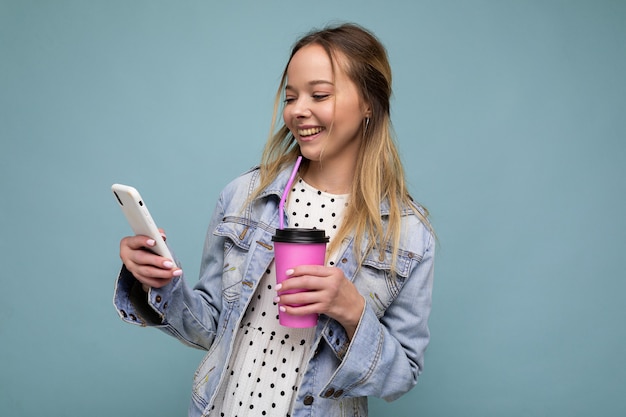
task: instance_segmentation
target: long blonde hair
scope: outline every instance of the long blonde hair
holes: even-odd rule
[[[270,137],[263,152],[260,168],[260,182],[256,195],[266,188],[282,169],[293,164],[300,152],[297,142],[284,123],[277,130],[279,109],[287,79],[287,68],[295,53],[304,46],[315,44],[322,46],[326,50],[335,71],[337,65],[336,54],[343,54],[345,64],[343,69],[356,86],[362,100],[370,106],[372,116],[363,122],[362,138],[350,194],[350,202],[346,209],[343,222],[329,248],[330,254],[339,246],[345,237],[355,234],[355,254],[366,254],[375,246],[379,248],[379,256],[383,259],[385,250],[392,250],[392,271],[397,257],[400,234],[402,210],[411,207],[428,229],[427,211],[415,205],[406,188],[404,172],[392,133],[390,114],[391,82],[391,70],[384,46],[368,31],[354,24],[344,24],[311,32],[300,39],[294,46],[282,76],[280,85],[276,95]],[[388,227],[383,227],[380,210],[382,201],[387,201],[389,206]],[[301,170],[308,169],[308,160],[303,159]],[[361,244],[366,234],[368,239],[364,248]]]

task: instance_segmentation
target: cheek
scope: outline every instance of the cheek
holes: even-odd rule
[[[336,120],[337,114],[336,109],[334,105],[329,103],[328,105],[318,111],[319,118],[327,125],[331,125]]]
[[[292,113],[294,112],[290,109],[284,109],[282,113],[282,118],[285,125],[289,130],[293,132],[294,129],[298,122],[297,117]]]
[[[337,111],[336,116],[336,121],[341,124],[342,128],[351,133],[354,133],[354,130],[360,129],[362,120],[361,115],[361,110],[356,106],[351,105],[343,107]]]
[[[293,134],[294,130],[293,128],[294,128],[293,124],[291,122],[292,118],[290,117],[289,116],[289,112],[285,110],[283,110],[282,115],[283,122],[284,124],[291,133]]]

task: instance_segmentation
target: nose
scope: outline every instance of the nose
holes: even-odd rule
[[[310,109],[306,100],[302,99],[296,99],[292,104],[291,109],[291,113],[293,117],[299,118],[303,118],[310,117],[311,113]]]

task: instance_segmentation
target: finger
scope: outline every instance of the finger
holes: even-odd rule
[[[290,277],[294,277],[306,275],[319,276],[326,276],[330,274],[330,268],[325,266],[319,265],[300,265],[286,271],[286,275]]]
[[[151,265],[159,268],[170,269],[176,267],[173,261],[152,252],[149,249],[155,244],[154,240],[150,239],[145,240],[140,237],[138,239],[133,238],[127,238],[122,241],[120,251],[120,256],[123,262],[127,265],[131,262],[140,265]],[[140,244],[145,241],[145,246],[143,245],[137,247],[138,242]]]
[[[281,294],[274,299],[275,302],[280,305],[297,306],[301,306],[305,305],[316,304],[321,301],[321,296],[318,292],[314,291],[302,291],[295,293]]]
[[[136,279],[142,283],[151,287],[160,288],[170,283],[175,278],[182,275],[182,270],[178,269],[172,270],[171,271],[145,266],[136,266],[133,268],[128,268]]]
[[[318,304],[293,305],[282,304],[278,306],[280,310],[290,315],[299,316],[311,314],[320,314],[320,309]]]
[[[285,290],[297,289],[299,288],[303,289],[318,290],[333,287],[337,287],[345,279],[345,275],[339,269],[332,267],[328,267],[313,265],[301,266],[286,271],[287,279],[282,281],[281,287]]]
[[[131,271],[132,272],[139,275],[144,277],[148,277],[160,279],[167,279],[180,274],[175,275],[173,273],[181,269],[165,268],[161,268],[160,266],[156,266],[147,264],[134,264]]]
[[[155,246],[155,241],[148,236],[138,235],[133,236],[129,236],[122,239],[120,243],[120,247],[135,250],[143,248],[149,248]]]
[[[306,275],[304,276],[300,276],[289,278],[283,281],[275,287],[276,291],[280,294],[290,291],[299,290],[318,290],[324,287],[323,278],[316,276],[312,276]]]
[[[126,267],[136,278],[141,280],[150,278],[167,279],[182,275],[182,270],[175,265],[173,261],[143,249],[122,249],[120,255],[121,259]]]
[[[139,265],[144,265],[166,270],[170,270],[176,266],[173,261],[149,251],[149,250],[140,249],[138,250],[134,250],[130,252],[128,258],[133,262]]]

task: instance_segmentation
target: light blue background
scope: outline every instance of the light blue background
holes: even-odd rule
[[[257,162],[268,131],[274,92],[292,42],[302,33],[333,21],[354,21],[372,29],[387,45],[395,76],[393,118],[413,195],[430,209],[440,239],[432,320],[432,340],[419,386],[394,404],[371,400],[372,416],[625,416],[626,285],[623,264],[626,247],[626,2],[622,1],[248,1],[0,1],[0,358],[0,416],[183,416],[186,412],[193,372],[202,355],[157,332],[122,324],[111,305],[114,278],[119,267],[118,240],[130,232],[109,191],[112,182],[130,183],[140,189],[181,260],[189,280],[196,282],[204,232],[218,192],[229,180]]]

